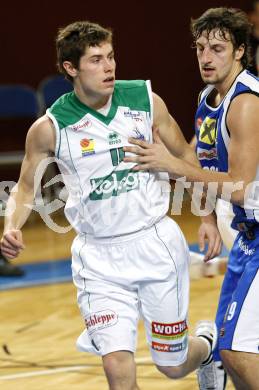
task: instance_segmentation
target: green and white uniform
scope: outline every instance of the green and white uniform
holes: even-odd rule
[[[128,137],[140,137],[152,143],[152,104],[150,84],[143,81],[117,81],[113,95],[110,110],[106,116],[86,106],[78,100],[74,92],[64,95],[47,111],[47,115],[51,118],[57,131],[56,156],[67,165],[71,177],[67,176],[64,181],[70,181],[68,186],[69,196],[66,206],[65,212],[69,221],[78,233],[86,233],[96,237],[109,237],[136,232],[151,226],[162,218],[167,213],[169,202],[168,175],[164,173],[135,172],[131,170],[134,164],[125,163],[122,161],[124,156],[123,146],[128,145]],[[60,167],[62,172],[63,163]]]
[[[78,290],[78,303],[87,328],[78,339],[77,346],[81,350],[104,355],[113,351],[124,350],[135,351],[138,319],[142,314],[153,360],[160,365],[179,365],[186,360],[188,348],[187,323],[189,285],[188,268],[189,254],[185,239],[176,223],[166,216],[168,210],[170,189],[167,173],[137,172],[132,170],[134,164],[123,162],[123,146],[129,145],[128,138],[133,137],[152,142],[152,132],[153,112],[150,82],[140,81],[117,81],[107,113],[93,110],[79,101],[74,92],[61,96],[47,112],[56,129],[56,154],[69,194],[65,212],[68,219],[78,233],[72,245],[72,268],[74,282]]]

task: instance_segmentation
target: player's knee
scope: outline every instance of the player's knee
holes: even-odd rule
[[[103,357],[103,367],[107,377],[113,381],[117,379],[120,380],[122,377],[129,376],[129,373],[133,371],[132,368],[132,357],[127,355],[129,354],[118,351],[118,352],[109,353]]]
[[[223,363],[225,368],[229,371],[232,371],[234,369],[235,363],[235,357],[233,351],[227,350],[221,350],[220,353],[221,359]]]
[[[103,357],[103,367],[107,375],[115,375],[118,371],[118,367],[119,367],[121,363],[119,358],[119,354],[115,352],[111,353],[110,353]]]
[[[178,379],[183,378],[186,374],[185,372],[184,365],[176,366],[162,366],[156,365],[157,369],[166,376],[172,379]]]

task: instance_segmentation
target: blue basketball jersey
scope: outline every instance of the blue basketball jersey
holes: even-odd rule
[[[208,98],[214,89],[214,85],[209,85],[202,91],[199,104],[195,118],[195,130],[197,138],[196,152],[202,167],[210,170],[224,172],[228,172],[228,147],[230,140],[230,133],[227,127],[226,121],[226,117],[230,104],[235,97],[243,93],[251,93],[259,96],[259,79],[252,75],[247,70],[243,70],[237,77],[226,95],[220,104],[216,107],[211,107],[208,103]],[[232,223],[232,227],[236,229],[236,224],[240,222],[255,222],[259,223],[259,187],[256,192],[256,182],[259,182],[259,168],[258,166],[254,185],[251,189],[251,192],[248,201],[244,207],[233,205],[233,209],[235,216]],[[259,125],[259,114],[258,116],[258,127]]]

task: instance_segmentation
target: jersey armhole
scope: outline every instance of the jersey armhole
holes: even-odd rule
[[[150,106],[150,118],[151,126],[153,126],[153,98],[152,91],[151,82],[152,81],[148,80],[146,81],[146,85],[148,93],[149,100]]]
[[[58,123],[55,117],[50,113],[49,109],[47,109],[46,114],[52,122],[54,125],[56,136],[55,152],[55,156],[58,158],[59,158],[59,154],[61,141],[61,131],[60,131]]]

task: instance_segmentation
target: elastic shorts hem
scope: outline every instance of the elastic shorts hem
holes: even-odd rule
[[[162,360],[154,359],[152,356],[152,359],[155,365],[163,367],[167,366],[173,367],[177,367],[185,363],[187,359],[187,352],[186,354],[182,360],[175,362],[177,361],[167,360]]]
[[[117,346],[112,348],[111,346],[111,348],[107,348],[104,350],[100,351],[101,356],[104,356],[110,353],[122,351],[130,352],[134,353],[136,352],[136,348],[133,348],[128,346],[122,345],[124,346]]]

